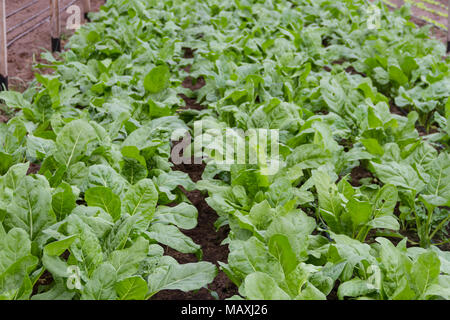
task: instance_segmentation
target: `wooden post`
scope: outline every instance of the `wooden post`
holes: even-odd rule
[[[450,0],[448,2],[448,17],[447,30],[448,28],[447,33],[447,53],[449,53],[450,51]]]
[[[51,23],[51,34],[52,52],[61,51],[61,38],[60,40],[61,32],[60,10],[60,1],[58,0],[50,0],[51,14],[50,25]]]
[[[84,14],[85,21],[87,21],[89,22],[90,20],[88,16],[88,13],[91,12],[91,1],[89,0],[83,0]]]
[[[6,21],[6,11],[5,0],[0,0],[0,91],[7,90],[8,88],[8,69],[7,48],[7,44]]]

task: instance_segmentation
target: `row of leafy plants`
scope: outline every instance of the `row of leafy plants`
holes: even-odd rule
[[[181,190],[199,189],[208,194],[207,203],[220,215],[215,227],[228,225],[231,231],[224,243],[230,246],[228,261],[220,262],[221,268],[240,289],[235,299],[325,299],[335,294],[338,298],[381,299],[450,299],[450,256],[443,246],[448,240],[450,189],[449,137],[450,133],[449,64],[443,44],[428,38],[428,28],[418,29],[410,22],[407,6],[392,14],[380,3],[382,16],[380,29],[372,30],[367,27],[367,1],[294,1],[278,0],[192,1],[112,0],[69,40],[68,50],[59,61],[47,54],[49,64],[38,67],[55,69],[53,75],[40,75],[25,93],[9,92],[0,94],[8,107],[18,110],[16,116],[0,127],[0,256],[0,296],[5,299],[145,299],[164,289],[196,290],[212,282],[217,272],[215,265],[205,262],[181,265],[164,253],[163,245],[201,257],[201,248],[179,230],[195,228],[197,212]],[[185,173],[171,170],[170,155],[173,132],[192,129],[194,121],[201,121],[206,128],[271,129],[280,131],[279,158],[268,160],[281,166],[277,174],[266,175],[266,161],[253,165],[222,165],[209,160],[201,181],[195,185]],[[190,64],[192,79],[204,78],[206,85],[196,92],[180,88]],[[180,93],[196,98],[205,110],[184,110]],[[46,271],[54,281],[47,285],[35,285]],[[193,49],[195,58],[184,58],[183,47]],[[365,178],[354,181],[355,169],[364,172]],[[205,151],[213,160],[217,153],[214,147]],[[35,173],[29,163],[40,165]]]
[[[336,293],[338,298],[381,299],[419,299],[448,298],[449,286],[448,253],[437,246],[448,243],[450,158],[449,153],[449,64],[442,44],[428,38],[428,28],[418,29],[410,22],[407,6],[393,14],[381,5],[381,27],[375,31],[367,27],[368,3],[361,1],[332,2],[328,1],[241,1],[222,3],[210,1],[195,6],[201,19],[195,27],[184,29],[185,42],[196,51],[191,76],[205,78],[206,86],[191,94],[208,109],[197,113],[191,121],[200,120],[210,128],[277,129],[280,133],[280,157],[268,161],[282,166],[277,175],[264,175],[266,162],[255,165],[219,165],[214,160],[208,163],[198,187],[209,194],[208,202],[220,216],[217,227],[227,224],[232,230],[226,242],[230,247],[229,263],[220,266],[239,288],[240,297],[255,299],[323,299]],[[364,171],[366,177],[354,183],[352,176],[355,168]],[[218,154],[214,144],[207,153],[213,160]]]
[[[0,299],[147,299],[162,290],[179,290],[188,291],[203,288],[215,278],[218,269],[210,262],[182,264],[163,253],[167,246],[180,252],[196,254],[201,261],[202,248],[179,230],[194,228],[197,224],[197,211],[180,189],[192,190],[195,186],[186,173],[172,170],[170,160],[170,138],[174,129],[187,128],[174,112],[185,103],[178,95],[181,76],[177,68],[184,63],[182,48],[176,42],[177,36],[171,18],[170,6],[151,9],[151,2],[137,1],[124,5],[110,0],[95,17],[95,22],[81,29],[70,41],[68,50],[57,61],[49,54],[44,55],[50,63],[37,67],[54,69],[51,75],[36,75],[36,79],[24,93],[2,92],[0,96],[8,108],[17,110],[16,116],[0,126],[0,278]],[[147,5],[149,10],[145,19],[140,15]]]

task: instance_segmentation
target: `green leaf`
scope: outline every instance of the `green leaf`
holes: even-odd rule
[[[123,279],[133,275],[138,271],[140,263],[146,258],[148,251],[149,246],[149,242],[140,236],[134,243],[131,247],[124,249],[115,251],[110,254],[109,261],[115,269],[117,274],[117,278],[119,281]]]
[[[415,170],[409,165],[404,163],[390,162],[386,162],[382,164],[371,162],[371,163],[378,178],[385,184],[390,184],[419,192],[424,188],[425,184],[419,177]]]
[[[151,93],[157,93],[169,87],[170,83],[170,69],[166,65],[162,65],[153,68],[144,78],[144,86],[147,91]]]
[[[186,292],[199,289],[207,285],[213,281],[217,274],[217,270],[215,266],[208,262],[191,263],[180,265],[173,259],[166,259],[148,276],[149,294],[151,296],[162,290],[181,290]]]
[[[44,247],[44,254],[52,256],[59,256],[65,252],[71,245],[77,237],[77,235],[73,235],[60,240],[50,243]]]
[[[389,76],[391,80],[395,81],[398,85],[402,86],[408,83],[408,78],[403,72],[400,68],[394,65],[390,65],[388,70]]]
[[[94,130],[90,124],[84,120],[75,120],[67,124],[59,133],[56,139],[56,146],[58,151],[55,155],[56,160],[68,167],[78,161],[81,157],[85,155],[89,144],[91,142],[97,138],[97,136]]]
[[[268,238],[276,234],[281,234],[287,237],[292,248],[300,261],[306,259],[309,242],[309,237],[316,227],[316,223],[314,218],[307,216],[302,210],[293,210],[283,216],[277,216],[272,222],[266,232],[266,237]]]
[[[198,213],[197,208],[192,205],[183,202],[178,205],[173,207],[162,206],[158,206],[156,210],[155,216],[155,220],[167,224],[172,224],[182,229],[189,230],[195,228],[197,225],[197,221]]]
[[[364,296],[377,290],[376,289],[371,283],[370,283],[364,280],[359,279],[357,278],[352,279],[352,280],[345,282],[339,286],[338,291],[338,296],[340,300],[342,300],[346,297],[355,297],[355,298]]]
[[[116,282],[117,280],[116,275],[116,271],[112,265],[108,263],[103,263],[96,269],[86,284],[84,288],[81,296],[81,300],[115,300],[117,296],[115,289]]]
[[[10,167],[8,171],[5,175],[4,180],[5,187],[6,187],[14,191],[18,188],[18,186],[23,178],[27,175],[27,172],[29,168],[29,163],[25,163],[23,164],[17,164],[15,165]]]
[[[423,297],[427,290],[430,286],[437,283],[440,272],[440,261],[438,255],[434,252],[423,252],[417,259],[414,263],[411,270],[411,274],[414,284],[419,297]]]
[[[146,296],[148,290],[148,286],[146,281],[139,276],[132,277],[126,278],[120,281],[115,284],[115,289],[117,293],[119,300],[144,300]]]
[[[273,278],[266,274],[261,272],[256,272],[249,275],[245,278],[245,294],[248,299],[255,300],[290,300],[290,296],[278,286],[276,282]]]
[[[273,210],[267,200],[264,200],[264,201],[254,205],[251,209],[249,213],[249,219],[256,227],[258,229],[262,230],[267,229],[275,215],[276,215],[275,210]]]
[[[368,223],[367,225],[371,226],[373,228],[381,228],[395,230],[399,230],[400,226],[395,216],[391,215],[385,215],[387,216],[382,216],[375,218],[369,222]]]
[[[194,253],[201,254],[201,247],[194,243],[192,239],[185,235],[175,226],[157,223],[152,225],[146,233],[149,238],[183,253]]]
[[[25,99],[22,93],[15,91],[4,91],[0,92],[0,100],[4,100],[4,101],[8,107],[16,109],[30,108],[31,104]]]
[[[269,251],[273,256],[277,258],[283,268],[285,274],[287,275],[295,269],[298,263],[297,258],[291,246],[287,237],[281,234],[275,234],[270,238],[268,243]]]
[[[64,283],[63,279],[57,279],[56,278],[55,283],[51,289],[42,293],[37,294],[32,296],[30,300],[47,300],[45,301],[54,300],[72,300],[76,293],[75,291],[69,291]]]
[[[326,77],[321,79],[320,84],[322,96],[329,108],[336,113],[339,113],[345,103],[346,99],[345,93],[341,86],[336,78]]]
[[[22,229],[28,233],[31,240],[36,240],[41,234],[43,230],[56,222],[55,216],[52,210],[50,188],[47,181],[41,176],[37,177],[36,179],[30,176],[27,176],[22,179],[14,193],[13,199],[11,203],[7,208],[7,214],[4,222],[7,227],[12,228],[17,227]]]
[[[74,194],[70,185],[64,182],[56,189],[56,192],[52,197],[52,207],[59,221],[63,220],[67,215],[69,215],[76,206],[76,198]]]
[[[99,186],[107,187],[111,189],[116,195],[122,196],[125,190],[129,184],[124,178],[111,167],[107,165],[94,165],[89,167],[88,182],[88,188]]]
[[[121,214],[121,202],[119,196],[113,193],[110,188],[104,187],[94,187],[87,190],[85,194],[85,200],[89,206],[102,208],[106,212],[111,215],[114,221],[118,220]]]
[[[355,198],[351,198],[346,205],[346,207],[350,215],[353,226],[353,230],[356,230],[358,227],[367,223],[371,217],[372,213],[372,205],[367,201],[361,201]]]
[[[279,282],[284,278],[284,272],[282,266],[275,256],[270,253],[264,243],[254,237],[253,237],[245,241],[232,241],[230,244],[230,253],[228,259],[229,266],[236,275],[239,276],[241,281],[248,275],[256,271],[259,271],[270,275]]]
[[[34,269],[38,263],[38,259],[31,255],[31,242],[27,233],[23,230],[17,228],[13,228],[8,233],[0,232],[0,299],[28,299],[32,291],[32,286],[30,278],[30,274]]]
[[[56,148],[54,140],[45,139],[29,135],[27,139],[27,158],[31,161],[42,160],[48,155],[52,153]]]
[[[122,175],[126,177],[128,181],[132,184],[134,184],[140,180],[145,179],[148,174],[146,162],[144,157],[140,155],[139,149],[135,146],[124,146],[121,151],[123,157],[122,172],[121,170]]]
[[[17,228],[13,228],[7,234],[1,235],[0,233],[0,275],[4,272],[12,265],[22,258],[30,254],[31,248],[31,243],[28,234],[24,230]]]
[[[393,211],[397,203],[398,197],[398,193],[396,187],[392,185],[386,184],[379,190],[375,199],[374,206],[374,216],[376,217],[384,215],[388,215],[393,214]]]
[[[186,173],[178,171],[173,171],[169,172],[160,174],[158,177],[152,178],[155,183],[161,196],[167,197],[170,202],[176,199],[176,196],[171,192],[179,186],[183,186],[187,191],[191,191],[195,188],[195,184],[194,184]]]
[[[435,197],[434,205],[443,206],[450,206],[450,155],[442,151],[437,158],[426,165],[425,168],[430,177],[426,187],[426,194]],[[426,200],[431,201],[431,199],[429,198]]]
[[[384,150],[383,149],[380,145],[378,141],[375,139],[372,138],[368,139],[361,139],[361,142],[367,150],[368,151],[372,154],[379,156],[381,156],[384,154]]]
[[[330,176],[324,171],[320,170],[316,170],[313,174],[313,179],[318,195],[319,202],[320,212],[323,218],[329,227],[334,231],[339,232],[340,228],[338,221],[343,209],[342,203],[342,199],[339,194],[336,185],[332,183]]]
[[[123,211],[131,215],[140,214],[144,214],[151,219],[155,212],[156,205],[158,201],[158,193],[152,180],[148,179],[140,180],[136,185],[131,186],[126,193],[122,203],[123,207]]]
[[[96,268],[103,262],[104,258],[101,245],[99,239],[92,231],[88,225],[82,221],[80,217],[72,214],[67,219],[67,232],[70,234],[78,234],[78,236],[70,247],[70,251],[76,260],[82,272],[84,272],[86,277],[89,277]]]

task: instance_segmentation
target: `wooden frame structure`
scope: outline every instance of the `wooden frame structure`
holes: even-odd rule
[[[6,10],[6,0],[0,0],[0,91],[4,90],[8,90],[8,57],[7,50],[8,46],[7,33],[7,25],[6,21],[8,17]],[[50,17],[47,16],[46,22],[50,19],[51,33],[51,47],[53,52],[61,51],[61,33],[62,29],[61,24],[61,15],[60,0],[49,0],[50,4]],[[91,0],[82,0],[82,2],[85,21],[89,21],[88,14],[91,10]],[[27,8],[36,3],[36,1],[30,2],[30,3],[10,14],[10,16],[15,14]],[[44,20],[26,32],[28,33],[43,24],[46,20]],[[23,36],[27,33],[25,33],[20,36]]]

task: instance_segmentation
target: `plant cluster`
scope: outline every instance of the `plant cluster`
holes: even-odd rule
[[[170,0],[112,0],[71,38],[61,62],[46,54],[50,64],[38,67],[55,69],[52,75],[40,75],[25,93],[9,92],[0,95],[8,106],[18,110],[17,116],[0,126],[0,272],[0,297],[7,299],[146,299],[162,289],[196,290],[212,282],[217,272],[215,265],[205,262],[182,265],[164,254],[163,245],[201,257],[201,248],[179,230],[195,228],[197,213],[180,188],[208,193],[207,203],[220,215],[215,227],[229,226],[230,232],[224,243],[231,249],[227,262],[219,262],[221,270],[240,288],[234,299],[324,299],[335,295],[340,299],[450,299],[450,253],[445,250],[450,212],[450,60],[446,58],[444,44],[428,38],[429,27],[418,29],[411,21],[408,6],[391,13],[381,2],[375,2],[381,13],[379,29],[367,28],[369,1],[290,0]],[[185,173],[172,170],[170,160],[173,132],[192,129],[194,121],[200,121],[209,128],[268,129],[279,130],[278,158],[266,160],[280,164],[277,174],[266,174],[267,161],[256,164],[207,164],[201,180],[194,184]],[[193,91],[179,87],[187,75],[186,67],[191,65],[189,77],[206,81],[201,89]],[[180,93],[195,99],[206,108],[202,110],[186,110]],[[45,270],[55,279],[50,285],[32,289]],[[38,173],[30,174],[30,163],[40,165]],[[184,58],[184,47],[193,50],[193,58]],[[67,270],[77,270],[78,279]]]

